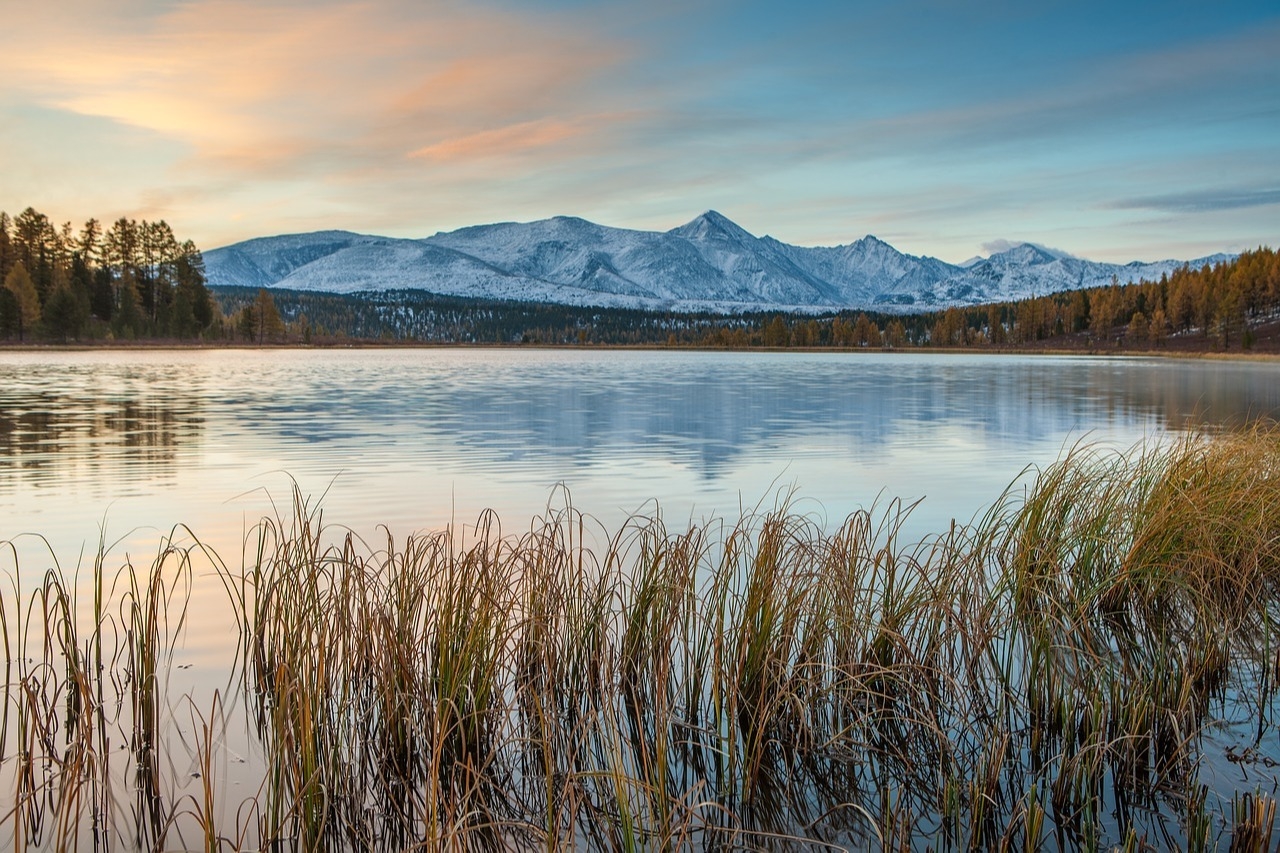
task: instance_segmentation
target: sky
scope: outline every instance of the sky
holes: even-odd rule
[[[1280,243],[1280,3],[1266,2],[1068,2],[652,0],[486,0],[60,0],[6,5],[0,37],[0,208],[13,214],[30,205],[59,222],[119,218],[162,219],[206,250],[252,237],[335,228],[396,237],[421,237],[469,225],[571,215],[618,227],[667,230],[715,208],[750,231],[800,245],[839,245],[871,233],[907,252],[958,262],[1027,240],[1100,261],[1183,259]]]

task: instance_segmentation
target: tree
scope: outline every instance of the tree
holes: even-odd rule
[[[991,344],[996,345],[1000,345],[1004,344],[1006,340],[1006,336],[1001,309],[997,304],[988,305],[987,317],[988,339]]]
[[[28,207],[13,220],[13,238],[16,245],[16,258],[23,263],[38,296],[46,295],[52,284],[53,270],[54,243],[57,238],[57,232],[46,216]]]
[[[205,270],[202,255],[191,241],[186,241],[179,248],[179,254],[173,262],[174,290],[174,314],[181,310],[185,313],[189,305],[195,333],[202,332],[212,324],[214,315],[212,299],[206,285]],[[178,302],[181,298],[184,304],[180,310]],[[184,315],[183,322],[187,321]]]
[[[93,274],[90,292],[90,302],[91,312],[93,316],[103,321],[111,321],[115,306],[115,291],[110,270],[105,267],[100,267]]]
[[[1161,345],[1167,336],[1168,332],[1168,321],[1163,308],[1157,307],[1153,313],[1149,326],[1149,337],[1152,343],[1157,346]]]
[[[831,342],[833,346],[842,347],[850,347],[853,343],[853,327],[847,320],[841,317],[836,317],[831,324]]]
[[[259,290],[253,305],[252,313],[255,333],[259,344],[264,343],[268,340],[277,340],[284,336],[285,328],[274,300],[269,292],[264,288]]]
[[[100,242],[102,235],[101,226],[97,219],[91,218],[83,225],[77,248],[86,263],[91,265],[99,261]]]
[[[172,299],[175,274],[174,265],[182,252],[170,227],[163,219],[154,223],[142,221],[138,227],[140,259],[140,267],[138,271],[139,293],[143,307],[152,323],[156,325],[160,318],[160,312],[169,305]]]
[[[769,347],[785,347],[790,345],[790,333],[785,322],[780,315],[775,315],[764,331],[764,346]]]
[[[1234,288],[1229,288],[1220,297],[1212,315],[1212,321],[1220,347],[1224,350],[1229,349],[1233,335],[1242,333],[1247,326],[1242,301],[1239,293]]]
[[[859,313],[855,320],[853,328],[853,340],[855,345],[859,347],[867,347],[870,343],[871,334],[870,330],[872,326],[870,320],[865,313]]]
[[[122,217],[114,223],[109,231],[104,235],[101,248],[102,262],[111,269],[117,278],[121,278],[129,271],[136,277],[139,264],[138,246],[139,242],[137,222]]]
[[[907,340],[906,331],[902,321],[895,319],[888,324],[885,335],[885,344],[891,348],[901,348],[906,344]]]
[[[113,316],[112,325],[117,337],[131,340],[137,337],[143,330],[144,318],[141,311],[135,280],[131,270],[126,269],[118,284],[119,301]]]
[[[65,343],[68,338],[79,336],[87,309],[82,314],[80,302],[69,286],[61,286],[55,288],[49,295],[43,309],[43,321],[48,334],[59,339]]]
[[[238,313],[235,324],[235,335],[239,338],[246,341],[251,342],[255,341],[257,323],[255,317],[254,309],[253,305],[247,305]]]
[[[41,317],[41,308],[38,294],[23,262],[18,260],[5,279],[4,286],[14,297],[16,309],[15,316],[19,340],[23,341],[25,334]]]
[[[1146,344],[1149,334],[1149,327],[1148,320],[1142,312],[1136,311],[1132,316],[1128,328],[1128,337],[1131,342],[1135,344]]]

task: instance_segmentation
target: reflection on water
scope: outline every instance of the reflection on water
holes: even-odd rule
[[[610,526],[651,499],[659,501],[672,530],[687,516],[728,515],[794,487],[799,510],[835,520],[887,497],[925,498],[902,533],[904,541],[973,516],[1029,465],[1046,465],[1079,439],[1123,445],[1185,429],[1231,427],[1280,413],[1280,366],[1223,362],[917,355],[756,354],[449,349],[373,351],[0,352],[0,542],[28,531],[46,536],[81,604],[95,600],[86,578],[101,528],[111,554],[104,562],[109,578],[126,559],[145,567],[172,526],[185,523],[235,571],[253,524],[277,502],[287,504],[291,476],[305,495],[322,494],[326,522],[347,524],[376,544],[381,523],[402,539],[411,530],[473,521],[484,506],[497,509],[507,532],[519,532],[544,506],[556,483],[566,484],[578,506]],[[175,649],[170,694],[193,699],[160,724],[185,744],[197,741],[191,709],[209,709],[219,689],[228,714],[224,746],[232,756],[253,755],[248,712],[228,670],[235,628],[226,590],[203,557],[192,569],[191,605]],[[9,587],[35,588],[52,559],[40,539],[19,536],[12,551],[0,547],[0,576]],[[219,795],[234,808],[248,792],[263,789],[258,761],[231,758],[218,768]],[[1229,742],[1205,759],[1208,776],[1240,773]],[[196,764],[173,768],[194,798],[203,780]]]
[[[25,394],[26,389],[9,387],[0,396],[0,487],[16,488],[25,485],[39,485],[43,479],[83,471],[97,477],[128,477],[129,468],[155,472],[174,468],[178,449],[199,443],[202,425],[197,398],[187,396],[177,401],[166,399],[149,399],[145,391],[139,399],[95,399],[43,391]]]
[[[765,454],[782,458],[804,436],[826,434],[841,437],[866,452],[875,452],[916,426],[956,425],[1012,441],[1034,441],[1046,432],[1103,428],[1119,423],[1165,430],[1235,422],[1280,411],[1280,397],[1268,366],[1041,359],[850,357],[629,353],[501,353],[411,353],[425,361],[401,363],[402,355],[373,354],[354,364],[305,365],[326,375],[281,378],[289,387],[282,394],[273,383],[247,382],[216,401],[220,407],[254,413],[253,428],[272,441],[396,446],[397,453],[457,453],[471,464],[509,463],[540,456],[556,457],[572,466],[589,464],[600,454],[663,452],[692,463],[705,478],[723,477],[740,459]],[[420,440],[422,446],[407,446],[402,439]]]
[[[727,513],[789,485],[837,518],[875,499],[881,488],[908,498],[927,496],[928,520],[968,516],[1030,463],[1044,464],[1080,437],[1123,443],[1184,428],[1229,425],[1280,413],[1280,389],[1274,365],[1226,362],[962,356],[541,351],[519,350],[276,351],[21,353],[0,354],[0,508],[8,518],[6,532],[79,529],[82,542],[105,515],[121,524],[202,524],[230,499],[261,486],[278,493],[293,475],[306,491],[329,491],[343,521],[420,528],[491,506],[525,518],[539,510],[556,482],[568,484],[581,506],[593,512],[630,511],[653,497],[679,512]]]

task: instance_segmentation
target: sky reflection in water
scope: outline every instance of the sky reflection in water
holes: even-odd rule
[[[1233,362],[967,356],[430,349],[426,350],[8,353],[0,355],[0,539],[35,531],[48,537],[65,561],[95,544],[104,519],[111,540],[143,524],[162,530],[183,522],[209,543],[235,557],[243,530],[288,496],[292,476],[307,495],[322,495],[326,519],[368,533],[384,523],[396,534],[474,520],[482,508],[496,508],[509,529],[523,529],[563,482],[578,506],[610,526],[655,499],[672,527],[690,518],[730,515],[793,490],[797,508],[835,521],[878,500],[925,498],[911,519],[915,533],[942,531],[952,517],[964,521],[991,502],[1026,466],[1047,464],[1080,439],[1122,445],[1196,426],[1215,427],[1280,412],[1276,366]],[[143,530],[128,539],[154,542],[155,530]]]

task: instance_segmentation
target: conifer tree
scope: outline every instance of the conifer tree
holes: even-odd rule
[[[259,290],[253,306],[253,315],[257,340],[260,345],[269,340],[277,340],[283,337],[285,332],[284,325],[274,300],[269,292],[264,288]]]
[[[16,322],[19,341],[23,341],[26,333],[40,319],[41,313],[40,301],[33,282],[22,261],[18,261],[11,269],[4,282],[4,288],[13,295],[16,306]]]
[[[43,307],[43,323],[48,335],[57,338],[65,343],[70,338],[79,338],[82,322],[82,313],[79,301],[69,285],[62,285],[55,288],[50,294]]]

